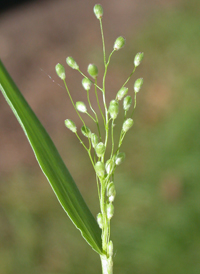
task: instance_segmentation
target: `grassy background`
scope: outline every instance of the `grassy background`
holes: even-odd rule
[[[115,205],[115,213],[112,223],[112,237],[115,249],[115,262],[114,273],[157,274],[175,273],[180,274],[196,274],[200,273],[200,149],[200,68],[200,38],[199,34],[200,24],[199,17],[200,1],[180,1],[173,8],[162,10],[156,10],[131,36],[131,29],[126,49],[113,59],[111,77],[116,77],[114,81],[118,83],[119,72],[121,79],[125,79],[131,69],[131,63],[135,53],[140,50],[145,52],[144,62],[136,73],[135,77],[144,77],[144,85],[138,96],[134,128],[127,135],[123,148],[127,156],[125,163],[119,167],[116,176],[116,185],[117,193]],[[40,274],[89,273],[100,273],[100,265],[98,257],[82,239],[62,210],[50,188],[38,168],[25,166],[15,172],[6,175],[2,173],[0,177],[0,273],[5,274],[36,273]],[[62,149],[62,155],[70,154],[69,168],[73,176],[78,183],[82,193],[94,214],[98,212],[97,196],[94,178],[84,152],[79,146],[78,142],[67,132],[60,140]],[[66,141],[71,144],[65,146]],[[120,72],[121,67],[126,68]],[[110,82],[110,87],[115,85]],[[89,57],[95,53],[91,52]]]

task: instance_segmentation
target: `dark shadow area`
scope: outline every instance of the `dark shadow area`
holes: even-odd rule
[[[26,4],[33,2],[37,2],[37,0],[8,0],[6,1],[0,1],[0,14],[11,9],[14,9],[15,8],[23,5]]]

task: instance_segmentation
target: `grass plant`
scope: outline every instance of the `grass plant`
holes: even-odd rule
[[[80,131],[77,128],[74,122],[70,119],[65,119],[65,126],[74,133],[87,153],[95,173],[100,207],[100,211],[97,215],[97,221],[95,220],[78,189],[73,179],[58,152],[50,137],[20,92],[1,62],[0,63],[0,88],[4,96],[22,127],[31,145],[37,160],[43,172],[47,178],[60,203],[74,224],[80,231],[83,237],[100,256],[102,265],[102,274],[113,274],[113,243],[111,239],[111,232],[110,223],[114,213],[114,200],[116,195],[114,174],[116,169],[125,159],[125,154],[121,149],[126,133],[130,130],[133,125],[133,116],[136,105],[136,96],[140,89],[143,83],[143,78],[138,78],[133,85],[133,90],[128,95],[128,89],[127,84],[131,78],[136,69],[140,64],[144,55],[142,52],[137,53],[133,61],[133,68],[130,74],[121,86],[116,94],[115,98],[108,103],[106,97],[106,78],[109,64],[114,53],[124,47],[125,43],[125,37],[119,36],[115,41],[111,52],[107,57],[106,52],[102,22],[103,12],[103,7],[98,4],[94,6],[94,14],[99,21],[102,40],[104,71],[102,80],[99,84],[98,77],[98,67],[94,64],[89,64],[87,70],[89,77],[84,74],[73,57],[67,57],[66,62],[68,66],[77,71],[83,76],[82,85],[86,92],[87,105],[81,101],[74,102],[73,98],[66,82],[66,74],[64,66],[58,63],[55,68],[58,75],[64,83],[67,92],[73,106],[82,123]],[[121,108],[124,116],[119,136],[115,138],[115,124]],[[95,124],[97,130],[91,130],[86,124],[84,120],[84,115],[88,115]],[[90,101],[90,93],[93,88],[96,98],[98,112]],[[100,118],[104,124],[103,131],[100,127]],[[101,107],[101,99],[103,103],[103,107]],[[99,111],[100,117],[97,116]]]

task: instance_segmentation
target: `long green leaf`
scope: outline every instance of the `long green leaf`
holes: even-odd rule
[[[60,203],[76,227],[80,230],[82,235],[95,251],[102,255],[101,236],[101,231],[95,219],[88,208],[73,179],[58,152],[54,144],[46,131],[28,104],[19,90],[6,70],[0,59],[0,89],[22,127],[27,138],[34,152],[36,158],[43,172],[47,178]]]

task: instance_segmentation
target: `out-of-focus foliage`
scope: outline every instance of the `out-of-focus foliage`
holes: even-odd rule
[[[145,55],[141,68],[138,69],[137,76],[143,76],[144,84],[138,96],[136,112],[134,117],[135,123],[123,147],[126,154],[126,159],[116,175],[116,192],[115,214],[112,223],[112,237],[116,254],[114,258],[115,264],[114,273],[134,274],[196,274],[200,273],[200,167],[200,46],[199,1],[184,1],[175,8],[154,14],[152,21],[148,20],[147,25],[138,30],[138,35],[134,36],[130,54],[127,55],[127,64],[134,52],[143,51]],[[0,273],[5,274],[36,273],[40,274],[89,273],[101,273],[99,259],[82,240],[79,234],[70,223],[60,207],[47,183],[43,182],[43,177],[27,173],[16,175],[12,178],[1,178],[0,185]],[[83,188],[83,194],[92,206],[97,207],[96,194],[92,199],[91,194],[95,189],[93,178],[89,175],[89,180]],[[77,163],[80,173],[84,174],[85,169],[81,170],[82,163]],[[81,159],[82,155],[76,154],[73,158]],[[86,178],[80,178],[83,185]],[[94,215],[99,210],[93,209]],[[39,184],[41,191],[36,190]]]

